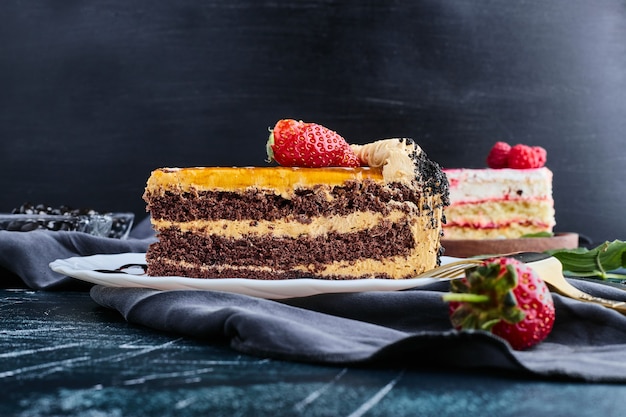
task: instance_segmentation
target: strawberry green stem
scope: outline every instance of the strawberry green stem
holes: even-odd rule
[[[500,317],[495,319],[491,320],[484,323],[480,326],[480,329],[483,330],[490,331],[490,330],[493,326],[501,321]]]
[[[447,302],[454,301],[458,302],[462,302],[481,303],[490,301],[491,297],[487,295],[474,294],[470,293],[448,293],[443,295],[443,300]]]

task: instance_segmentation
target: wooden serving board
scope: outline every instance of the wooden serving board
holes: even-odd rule
[[[441,243],[445,250],[444,256],[460,257],[462,258],[481,255],[515,253],[513,252],[540,252],[557,249],[573,249],[579,247],[579,237],[577,233],[557,233],[552,237],[530,238],[506,239],[486,239],[482,240],[448,239],[442,239]]]

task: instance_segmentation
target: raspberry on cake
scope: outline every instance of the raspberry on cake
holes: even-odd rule
[[[551,233],[555,224],[555,213],[552,192],[553,173],[544,166],[547,154],[543,148],[524,145],[509,146],[505,143],[497,142],[486,159],[491,168],[483,169],[444,169],[450,184],[450,205],[445,212],[444,238],[449,239],[485,239],[518,238],[528,234]]]
[[[389,139],[365,145],[348,147],[360,160],[362,167],[262,167],[164,168],[153,171],[148,181],[144,195],[158,239],[147,251],[148,274],[154,276],[182,276],[204,278],[292,279],[306,277],[337,280],[367,278],[410,278],[440,263],[443,208],[448,202],[448,183],[440,167],[428,159],[419,146],[409,139]]]

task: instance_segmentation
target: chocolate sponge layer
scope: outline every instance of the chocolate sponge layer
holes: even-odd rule
[[[369,211],[389,214],[391,201],[402,202],[410,201],[419,204],[420,194],[406,185],[396,184],[392,187],[386,187],[368,179],[361,183],[350,181],[341,186],[336,186],[331,189],[319,187],[297,191],[290,199],[252,189],[241,193],[217,191],[190,193],[176,193],[168,191],[160,195],[147,194],[148,208],[153,218],[177,222],[191,221],[200,219],[209,220],[223,219],[228,220],[267,220],[271,221],[289,216],[299,218],[300,222],[307,223],[310,217],[337,215],[345,215],[358,211]],[[404,210],[409,210],[408,205]]]
[[[224,238],[219,236],[204,237],[189,233],[183,233],[177,228],[170,228],[160,232],[159,241],[151,246],[147,254],[149,267],[148,274],[153,276],[188,275],[190,269],[182,269],[178,266],[155,261],[160,258],[167,258],[173,261],[216,268],[205,270],[195,269],[193,276],[201,278],[239,277],[261,279],[280,279],[310,276],[334,261],[354,261],[360,259],[368,259],[381,260],[388,257],[408,254],[415,245],[408,222],[396,223],[384,222],[380,225],[369,230],[345,234],[332,233],[324,237],[300,239],[251,236],[245,240]],[[236,267],[268,267],[275,271],[285,271],[279,278],[274,271],[271,275],[258,270],[244,271]],[[303,265],[307,266],[308,271],[296,271],[291,268]],[[329,279],[354,279],[354,275],[350,277],[333,276]],[[234,267],[234,271],[222,270],[219,266]]]

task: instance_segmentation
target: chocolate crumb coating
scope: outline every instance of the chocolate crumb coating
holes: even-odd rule
[[[429,159],[425,151],[418,152],[414,152],[410,157],[414,160],[416,167],[416,178],[421,179],[423,191],[427,195],[441,195],[442,204],[445,206],[449,206],[449,183],[447,177],[439,164]],[[401,139],[407,143],[416,144],[411,138],[403,138]]]

